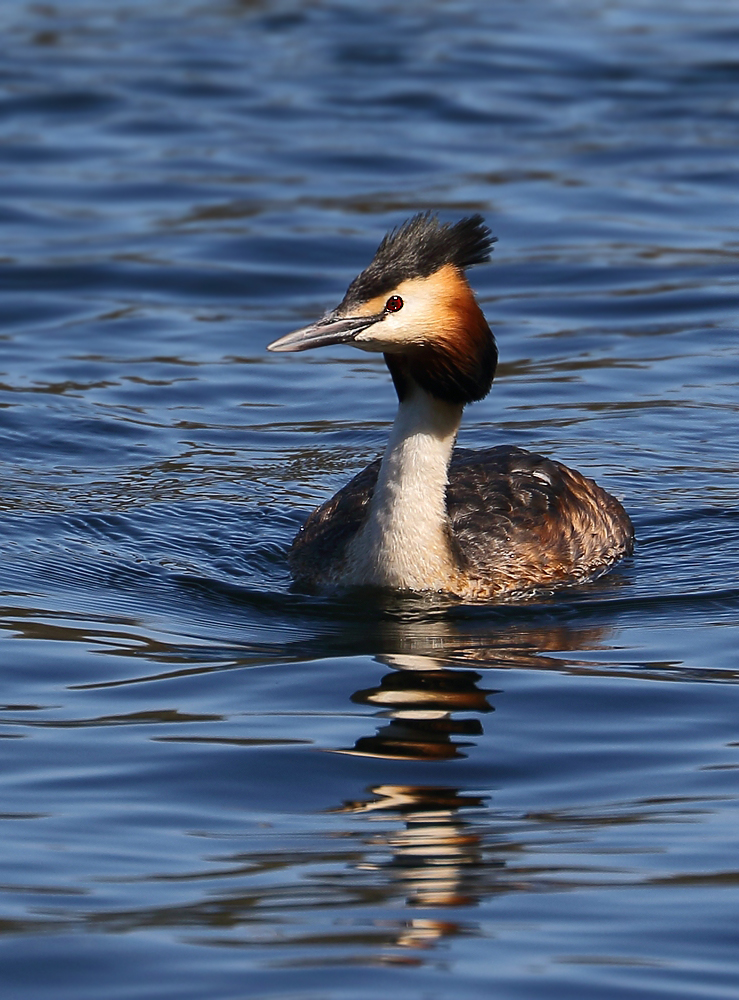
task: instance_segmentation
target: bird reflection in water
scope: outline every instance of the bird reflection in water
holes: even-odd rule
[[[462,785],[377,782],[357,798],[328,811],[353,815],[364,819],[359,835],[364,847],[350,863],[347,882],[355,887],[359,879],[374,898],[405,900],[405,914],[396,921],[381,921],[385,945],[373,959],[382,963],[423,964],[425,952],[451,937],[480,933],[471,913],[492,894],[528,890],[539,885],[510,861],[525,849],[525,833],[511,834],[511,815],[500,815],[497,822],[485,793]],[[609,630],[597,624],[574,628],[562,623],[544,623],[538,630],[515,622],[493,634],[487,625],[478,631],[472,618],[462,631],[439,619],[422,628],[386,629],[381,639],[403,650],[376,658],[390,669],[375,686],[353,693],[352,702],[375,709],[376,732],[357,738],[355,744],[332,752],[415,766],[462,762],[483,734],[482,718],[495,710],[488,698],[500,692],[480,685],[486,669],[505,670],[567,670],[577,674],[597,672],[598,667],[583,659],[580,651],[603,647]],[[520,817],[524,830],[539,829],[536,821]],[[561,651],[577,651],[578,656],[563,660]]]
[[[392,942],[377,958],[384,963],[421,964],[421,952],[441,943],[446,938],[479,932],[475,923],[469,919],[470,909],[494,893],[526,888],[526,878],[512,877],[507,863],[512,847],[507,823],[492,826],[487,796],[449,785],[384,783],[371,786],[363,798],[346,802],[334,812],[363,815],[374,828],[361,834],[368,847],[352,870],[403,896],[410,914],[389,929]],[[334,752],[406,762],[454,761],[464,757],[483,733],[482,717],[495,710],[488,700],[499,691],[479,686],[484,674],[469,667],[482,668],[593,671],[594,666],[546,655],[551,652],[596,648],[606,642],[607,630],[599,626],[574,629],[562,624],[547,625],[536,632],[530,628],[518,629],[515,624],[496,635],[460,634],[439,620],[425,629],[422,641],[429,653],[419,652],[419,636],[394,636],[395,641],[415,643],[415,651],[381,655],[377,660],[391,668],[374,687],[355,692],[351,701],[378,709],[375,718],[380,724],[374,734],[359,737],[354,745]],[[438,909],[457,908],[457,919],[439,919]]]
[[[497,692],[477,688],[482,676],[474,671],[445,669],[438,660],[426,656],[397,654],[381,657],[381,661],[395,669],[384,676],[378,686],[356,692],[352,697],[353,702],[382,707],[380,718],[389,719],[373,736],[360,737],[353,748],[342,752],[378,757],[423,760],[436,760],[467,756],[460,749],[471,742],[454,742],[457,735],[474,736],[483,734],[479,718],[454,719],[453,713],[462,711],[484,713],[494,711],[486,697]]]
[[[409,906],[455,906],[477,903],[471,867],[481,864],[480,835],[462,814],[462,810],[482,808],[485,803],[485,796],[464,794],[454,787],[386,784],[370,788],[372,799],[347,803],[338,811],[371,814],[384,819],[390,814],[402,819],[406,829],[372,838],[373,845],[391,847],[393,859],[385,865],[365,860],[358,866],[360,870],[371,871],[392,869],[394,880],[402,883]]]
[[[384,820],[391,816],[402,820],[405,828],[369,837],[372,847],[391,852],[388,860],[374,861],[366,857],[355,870],[381,873],[399,886],[409,907],[470,906],[478,902],[474,884],[482,863],[481,836],[464,812],[484,808],[485,796],[464,793],[450,786],[385,784],[370,788],[368,799],[346,802],[337,812],[368,814],[369,819]],[[375,735],[360,737],[353,748],[338,752],[371,757],[421,761],[446,760],[466,756],[462,749],[474,744],[454,737],[481,735],[482,727],[478,717],[454,718],[454,712],[488,713],[494,710],[486,698],[494,692],[477,687],[482,676],[474,671],[446,669],[439,660],[426,656],[397,654],[380,658],[393,669],[376,687],[356,692],[351,699],[357,703],[381,707],[382,724]],[[412,918],[401,923],[394,946],[410,949],[428,948],[446,936],[460,934],[464,929],[458,922],[427,918]],[[397,956],[385,955],[387,961],[399,961]]]

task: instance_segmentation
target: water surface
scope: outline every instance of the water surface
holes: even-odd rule
[[[71,2],[53,7],[11,0],[2,6],[0,68],[0,384],[1,792],[0,959],[5,995],[44,998],[373,998],[735,998],[738,978],[739,461],[737,457],[738,63],[736,6],[727,2],[463,2],[222,2]],[[494,264],[470,274],[501,349],[500,373],[490,397],[468,409],[460,441],[471,447],[507,442],[550,454],[596,477],[629,509],[639,537],[635,558],[591,585],[514,606],[466,606],[436,598],[375,601],[292,592],[285,552],[304,516],[383,448],[395,400],[382,360],[343,349],[270,357],[264,345],[336,303],[389,227],[428,207],[450,220],[480,210],[498,235]]]

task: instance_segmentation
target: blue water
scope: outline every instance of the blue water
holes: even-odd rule
[[[366,5],[351,0],[73,1],[55,5],[6,0],[0,11],[0,590],[0,981],[4,998],[347,1000],[732,998],[739,982],[739,475],[738,443],[739,21],[731,0],[444,0]],[[334,305],[388,228],[426,207],[451,220],[479,210],[499,237],[492,264],[470,273],[501,350],[500,372],[489,398],[467,409],[461,444],[513,443],[552,455],[592,475],[622,500],[637,526],[636,556],[601,581],[532,603],[484,607],[433,599],[314,597],[291,592],[285,550],[305,516],[383,448],[395,400],[382,360],[339,347],[304,355],[267,355],[265,344]]]

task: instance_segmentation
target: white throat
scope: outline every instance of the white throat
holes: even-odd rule
[[[442,402],[429,395],[409,380],[407,394],[399,406],[381,466],[366,521],[348,547],[345,582],[354,585],[369,585],[411,590],[448,589],[455,571],[449,540],[446,500],[447,472],[462,414],[462,406]]]

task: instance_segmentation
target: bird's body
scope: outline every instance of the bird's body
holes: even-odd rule
[[[294,540],[288,559],[297,582],[319,588],[372,587],[404,591],[439,591],[474,600],[502,599],[581,582],[603,573],[633,549],[633,526],[620,504],[591,480],[557,462],[508,445],[476,451],[453,451],[464,405],[487,395],[498,359],[494,339],[464,275],[464,267],[487,260],[493,240],[479,215],[447,227],[427,215],[418,215],[384,239],[371,265],[353,282],[340,306],[318,323],[275,341],[272,350],[299,350],[340,342],[384,354],[399,398],[398,411],[384,456],[371,464],[312,514]]]

